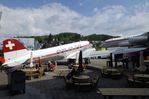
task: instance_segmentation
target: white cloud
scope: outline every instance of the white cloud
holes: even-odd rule
[[[98,8],[96,6],[93,10],[94,13],[95,11],[95,14],[98,10]]]
[[[149,15],[149,11],[146,9],[149,9],[149,3],[147,3],[141,6],[134,6],[135,9],[133,11],[135,12],[130,12],[128,9],[123,6],[119,5],[111,6],[100,9],[95,8],[93,11],[94,11],[94,15],[92,16],[84,16],[81,14],[62,5],[57,3],[52,3],[54,4],[45,5],[39,8],[9,8],[5,6],[1,5],[0,4],[0,8],[3,12],[1,22],[0,21],[1,27],[0,32],[0,36],[13,36],[34,35],[43,35],[51,33],[56,34],[54,33],[67,32],[77,32],[83,35],[87,35],[93,33],[101,34],[118,35],[138,34],[149,31],[148,26],[149,28],[149,19],[148,21]]]

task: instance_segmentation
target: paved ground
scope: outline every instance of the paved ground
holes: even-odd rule
[[[0,73],[0,79],[1,77],[0,84],[0,99],[36,99],[103,99],[103,97],[99,94],[96,93],[96,90],[98,89],[94,89],[88,92],[84,92],[73,89],[75,88],[70,89],[66,88],[65,84],[64,79],[52,77],[56,75],[55,74],[51,72],[49,72],[45,74],[47,75],[39,79],[34,79],[26,82],[26,92],[27,93],[13,96],[10,95],[7,88],[6,87],[8,81],[7,80],[7,75],[4,73]],[[119,87],[128,87],[128,85],[127,81],[125,77],[123,77],[121,78],[116,80],[108,78],[101,78],[98,83],[97,88],[102,87],[108,87],[112,88]],[[102,68],[105,66],[105,62],[100,60],[92,60],[92,65],[94,64],[95,67]],[[112,99],[131,99],[131,97],[124,97],[120,96],[122,97],[115,97]],[[60,66],[62,67],[57,67],[60,68],[66,68],[68,67],[64,67]],[[100,76],[100,72],[98,72],[99,74]],[[149,97],[145,98],[148,99],[148,98]]]

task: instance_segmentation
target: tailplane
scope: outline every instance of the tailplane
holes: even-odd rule
[[[29,53],[28,52],[27,50],[22,43],[21,44],[18,40],[14,39],[7,39],[3,41],[3,49],[5,61],[9,61],[14,59],[19,58]]]

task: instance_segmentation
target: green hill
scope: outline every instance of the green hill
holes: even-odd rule
[[[101,34],[93,34],[85,36],[81,35],[77,33],[67,32],[63,33],[61,33],[53,35],[50,33],[49,35],[39,36],[29,36],[33,38],[34,38],[39,41],[39,43],[43,44],[43,48],[54,46],[61,45],[61,44],[65,44],[78,41],[82,40],[86,40],[90,41],[93,45],[95,47],[98,49],[100,48],[101,41],[104,41],[108,39],[117,37],[119,36],[113,36]],[[27,37],[29,38],[28,35]]]

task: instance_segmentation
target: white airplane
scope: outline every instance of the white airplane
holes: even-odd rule
[[[4,57],[5,61],[2,65],[9,67],[12,67],[17,66],[24,63],[29,60],[31,61],[32,60],[36,58],[39,58],[39,56],[42,60],[42,58],[58,56],[64,56],[67,60],[68,58],[72,58],[76,57],[76,53],[77,55],[81,49],[84,53],[85,54],[95,50],[96,49],[92,48],[92,44],[91,44],[87,41],[81,41],[73,43],[63,45],[50,48],[43,49],[37,50],[32,50],[34,51],[28,50],[17,40],[15,39],[7,39],[3,41],[3,45]]]

